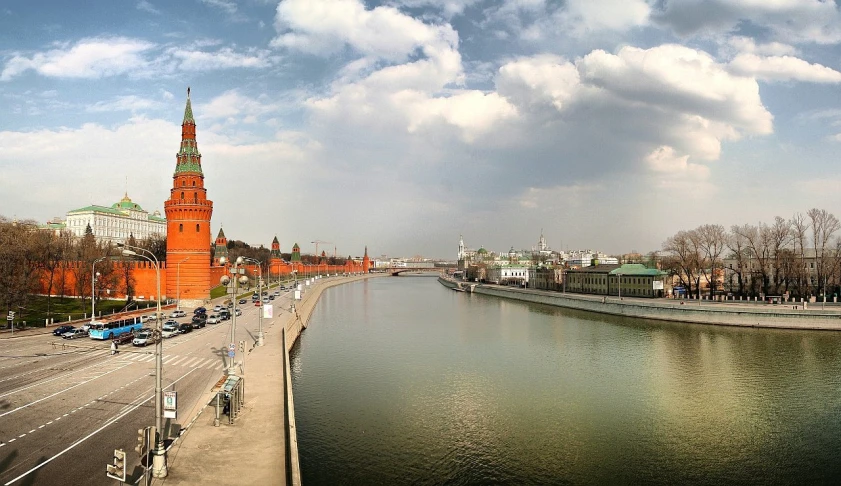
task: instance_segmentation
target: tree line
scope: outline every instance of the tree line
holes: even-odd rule
[[[68,295],[79,296],[83,302],[91,298],[92,270],[96,261],[96,298],[100,300],[109,288],[127,295],[127,304],[133,300],[136,282],[132,275],[131,265],[119,265],[119,263],[141,260],[135,257],[124,257],[114,244],[97,241],[91,231],[87,231],[83,237],[76,237],[65,231],[40,230],[35,221],[12,221],[0,215],[0,305],[6,311],[25,312],[33,295],[43,291],[46,295],[47,315],[52,314],[53,295],[63,300]],[[131,237],[127,243],[150,251],[162,262],[166,257],[166,237],[154,236],[139,241]]]
[[[678,280],[690,295],[701,295],[702,281],[708,286],[710,296],[722,292],[729,292],[739,296],[780,295],[787,293],[792,297],[810,297],[831,294],[837,292],[841,270],[841,240],[838,236],[841,224],[833,214],[825,210],[814,208],[803,214],[798,212],[788,219],[778,216],[770,223],[732,225],[729,230],[718,224],[705,224],[690,230],[682,230],[666,239],[662,246],[664,254],[660,265]],[[719,288],[719,276],[723,276],[723,288]]]

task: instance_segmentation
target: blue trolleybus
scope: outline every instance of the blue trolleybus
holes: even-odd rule
[[[107,340],[125,333],[136,331],[142,328],[142,324],[139,318],[128,318],[130,319],[119,320],[108,322],[98,322],[93,324],[89,330],[89,334],[92,339]]]

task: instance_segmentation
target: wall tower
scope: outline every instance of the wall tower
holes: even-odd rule
[[[222,228],[220,230],[215,241],[215,245],[213,255],[213,266],[221,266],[220,258],[224,257],[228,259],[227,239]]]
[[[166,294],[171,298],[176,297],[176,289],[180,288],[180,298],[183,306],[196,307],[209,297],[211,288],[219,283],[210,281],[211,243],[210,224],[213,204],[207,197],[201,165],[201,155],[196,144],[196,126],[191,107],[190,92],[188,87],[186,105],[182,125],[182,138],[179,151],[176,155],[176,164],[170,198],[165,202],[165,210],[167,221],[167,267],[174,269],[181,261],[180,271],[167,272],[166,285]],[[177,280],[180,273],[180,286]]]
[[[371,266],[370,259],[368,255],[367,245],[366,244],[363,260],[362,262],[363,272],[367,274],[370,270]]]

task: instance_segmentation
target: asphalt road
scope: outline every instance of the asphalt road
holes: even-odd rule
[[[0,485],[61,485],[76,484],[112,486],[118,482],[105,476],[106,464],[111,463],[114,448],[126,451],[130,485],[142,479],[141,459],[134,449],[137,442],[137,430],[155,423],[154,391],[155,379],[154,345],[144,348],[121,346],[118,355],[110,355],[109,343],[85,338],[65,340],[47,334],[0,340]],[[203,395],[224,376],[232,320],[164,340],[163,348],[163,389],[178,391],[178,420],[166,420],[174,434],[193,417],[187,416]],[[259,309],[249,301],[237,319],[236,343],[243,339],[250,348],[257,339]],[[270,302],[276,318],[286,318],[290,304],[290,292],[282,292],[281,296]],[[186,309],[188,316],[176,321],[189,322],[193,309]],[[237,351],[236,362],[242,361],[242,355]]]

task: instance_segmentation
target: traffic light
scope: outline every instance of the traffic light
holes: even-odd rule
[[[107,465],[106,475],[110,478],[118,480],[122,482],[126,482],[126,453],[121,449],[114,449],[113,464]]]
[[[141,457],[145,455],[146,445],[146,428],[142,429],[138,429],[137,445],[135,446],[135,450]]]

